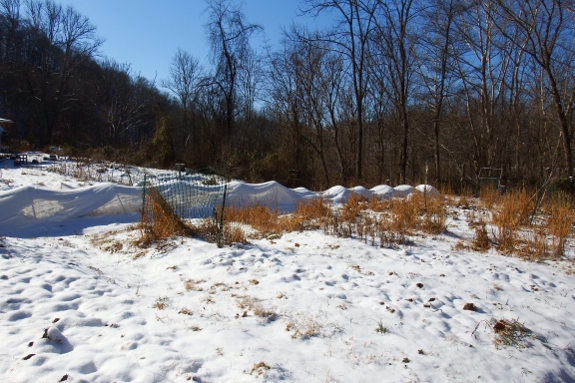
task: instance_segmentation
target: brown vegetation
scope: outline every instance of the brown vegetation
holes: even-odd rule
[[[222,213],[217,211],[217,219],[205,220],[195,224],[181,221],[157,193],[151,192],[147,198],[147,206],[140,225],[141,236],[135,243],[144,247],[181,235],[190,235],[223,245],[247,242],[244,226],[251,227],[251,237],[275,239],[287,232],[310,230],[322,230],[327,234],[347,238],[354,238],[374,246],[391,247],[410,242],[408,238],[420,232],[435,235],[445,231],[449,205],[468,210],[469,228],[475,231],[473,237],[467,244],[461,242],[455,247],[461,249],[466,248],[484,252],[494,247],[503,254],[520,256],[530,259],[558,258],[564,255],[568,239],[573,233],[573,224],[575,220],[575,205],[572,198],[559,193],[545,198],[537,203],[535,196],[523,190],[502,194],[491,191],[483,192],[478,200],[471,200],[467,197],[426,198],[417,191],[405,198],[367,200],[354,194],[342,206],[334,206],[320,198],[301,202],[291,214],[283,214],[275,208],[257,203],[243,206],[231,205],[225,212],[225,224],[221,230],[218,222]]]
[[[565,255],[565,247],[569,236],[573,234],[573,224],[575,220],[574,202],[572,198],[560,192],[556,193],[543,194],[543,201],[537,201],[537,194],[522,189],[503,194],[490,190],[482,191],[476,209],[481,210],[479,214],[472,213],[469,217],[470,221],[469,226],[476,231],[469,247],[477,251],[486,252],[493,244],[500,252],[510,255],[517,255],[535,260],[557,258]]]
[[[236,225],[227,223],[220,228],[219,222],[221,217],[221,211],[219,208],[215,219],[211,219],[203,220],[199,223],[184,222],[178,216],[160,194],[152,188],[148,192],[144,205],[142,217],[139,225],[140,237],[135,241],[135,245],[142,247],[148,247],[153,244],[160,244],[168,240],[177,236],[185,236],[200,237],[209,242],[218,243],[218,245],[230,245],[234,243],[247,243],[244,231]]]
[[[233,206],[226,210],[226,220],[252,226],[254,230],[253,237],[268,237],[294,231],[322,229],[328,234],[346,238],[354,237],[366,243],[376,244],[378,239],[381,247],[392,247],[405,241],[406,236],[417,230],[432,234],[438,234],[445,230],[445,225],[447,214],[444,203],[442,198],[424,198],[418,191],[404,199],[380,200],[374,198],[369,201],[353,193],[345,204],[335,207],[320,198],[300,203],[292,214],[282,215],[274,208],[257,204],[242,206]]]

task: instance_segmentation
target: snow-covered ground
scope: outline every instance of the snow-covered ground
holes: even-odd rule
[[[464,211],[452,210],[446,234],[411,237],[413,244],[396,249],[383,249],[355,240],[327,236],[319,231],[286,234],[278,238],[251,240],[251,244],[222,248],[193,238],[178,238],[160,248],[140,249],[130,244],[139,234],[133,227],[134,215],[78,219],[37,230],[45,235],[32,237],[26,232],[0,239],[0,382],[256,382],[261,381],[320,382],[575,382],[575,282],[572,245],[567,260],[533,263],[491,252],[483,253],[453,250],[460,238],[471,238]],[[80,182],[53,174],[3,168],[2,179],[11,179],[10,190],[18,186],[65,183],[78,187]],[[497,344],[493,324],[500,319],[519,321],[532,332],[523,332],[514,345]],[[463,310],[466,303],[474,303],[476,310]]]

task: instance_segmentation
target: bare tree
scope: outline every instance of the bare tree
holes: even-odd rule
[[[501,116],[496,115],[501,111],[505,93],[507,89],[506,82],[510,67],[509,51],[509,44],[498,31],[497,24],[503,21],[495,15],[497,7],[494,0],[487,0],[477,1],[471,0],[462,4],[463,9],[458,15],[458,21],[455,25],[458,43],[452,50],[455,57],[456,70],[461,81],[461,91],[465,101],[466,124],[460,127],[470,133],[470,144],[469,151],[474,172],[478,175],[481,167],[496,165],[501,151],[500,145],[503,139],[499,134],[498,129],[501,124]]]
[[[453,58],[451,51],[453,36],[453,26],[456,15],[456,0],[431,0],[424,13],[424,31],[417,65],[422,82],[426,91],[426,103],[431,113],[432,127],[434,139],[434,153],[436,178],[441,180],[440,141],[440,130],[444,101],[448,94],[453,78],[451,71]]]
[[[103,41],[96,36],[96,27],[90,23],[88,19],[69,6],[65,8],[51,0],[27,0],[26,7],[30,27],[34,32],[34,49],[29,50],[27,61],[36,63],[36,67],[30,70],[26,69],[25,75],[27,79],[28,90],[35,100],[41,103],[44,114],[44,123],[46,131],[46,141],[52,140],[54,130],[62,112],[66,109],[69,102],[75,99],[70,83],[87,60],[91,59]]]
[[[247,57],[251,52],[249,48],[249,40],[252,34],[262,27],[255,24],[249,24],[246,20],[241,8],[233,4],[233,0],[206,0],[207,4],[208,23],[206,25],[207,34],[211,49],[211,60],[215,67],[215,73],[213,77],[213,82],[222,93],[225,106],[225,136],[228,143],[232,136],[235,116],[237,111],[238,99],[238,85],[240,73],[246,69]]]
[[[185,149],[188,145],[190,140],[194,141],[197,137],[195,133],[195,129],[189,129],[190,118],[189,117],[193,104],[197,99],[203,79],[203,69],[198,60],[185,51],[178,49],[173,57],[170,69],[170,78],[162,82],[163,86],[174,94],[178,99],[180,103],[182,114],[182,127],[184,134],[184,138],[183,145]]]
[[[305,0],[304,14],[317,15],[333,11],[337,16],[337,21],[334,27],[328,31],[321,38],[324,42],[328,42],[333,50],[342,54],[350,65],[351,70],[349,74],[352,85],[355,114],[355,123],[357,127],[355,169],[355,176],[357,183],[361,180],[363,173],[364,131],[365,117],[364,103],[368,93],[367,89],[369,81],[368,74],[369,41],[375,26],[375,11],[378,5],[379,0]]]
[[[380,71],[387,80],[388,87],[384,88],[395,107],[396,114],[401,127],[401,140],[400,179],[402,183],[406,183],[406,176],[408,157],[409,118],[408,111],[413,83],[412,82],[415,69],[415,44],[411,29],[415,18],[414,5],[414,0],[393,0],[388,2],[382,2],[378,9],[377,34],[373,36],[373,45],[378,51],[379,57],[377,61],[381,67]]]
[[[104,135],[103,139],[105,144],[115,146],[124,142],[130,142],[129,138],[135,134],[139,128],[143,127],[149,119],[150,107],[153,103],[151,95],[148,91],[151,87],[147,80],[138,75],[132,75],[130,65],[124,64],[119,64],[112,60],[107,60],[102,63],[102,70],[101,77],[94,84],[95,90],[98,97],[99,113],[104,126]]]
[[[573,27],[568,13],[571,2],[559,0],[498,0],[499,9],[509,24],[501,24],[500,28],[511,43],[524,47],[525,52],[541,69],[547,77],[547,85],[551,93],[562,137],[566,175],[573,177],[573,166],[570,125],[567,118],[569,107],[565,104],[567,100],[557,79],[561,77],[561,71],[567,69],[574,70],[569,64],[565,68],[566,60],[572,60],[571,53],[573,49]],[[517,38],[511,35],[509,28],[514,28],[519,31]]]

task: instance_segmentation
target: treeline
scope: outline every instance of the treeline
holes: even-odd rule
[[[301,13],[332,19],[334,25],[322,31],[295,24],[285,31],[282,45],[258,50],[249,43],[262,27],[247,21],[239,4],[231,0],[206,0],[206,33],[211,49],[207,67],[184,50],[178,50],[173,57],[169,78],[151,82],[131,72],[129,66],[95,58],[101,43],[93,25],[71,7],[64,8],[49,0],[2,0],[0,12],[0,114],[17,121],[12,129],[12,141],[25,140],[35,147],[66,144],[77,152],[123,153],[125,160],[164,167],[183,161],[190,167],[216,167],[247,181],[277,180],[287,185],[323,188],[337,184],[362,185],[431,182],[475,183],[483,167],[503,168],[507,182],[535,184],[546,178],[573,176],[572,142],[575,87],[575,4],[570,0],[301,0]]]

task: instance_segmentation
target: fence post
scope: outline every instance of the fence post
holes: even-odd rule
[[[427,215],[427,193],[428,175],[428,164],[426,160],[425,174],[425,178],[424,193],[424,202],[425,212]]]
[[[547,191],[547,186],[548,180],[545,180],[542,184],[542,185],[537,191],[536,198],[533,210],[530,217],[530,226],[532,226],[535,215],[536,215],[539,204],[545,195]]]
[[[144,172],[143,190],[142,209],[142,219],[145,217],[146,213],[145,208],[146,210],[146,185],[147,181],[146,178],[147,174],[145,173]]]
[[[219,227],[218,236],[218,247],[222,247],[222,242],[221,244],[222,239],[223,229],[224,214],[226,202],[227,186],[227,182],[224,186],[224,191],[222,205],[221,210]]]

